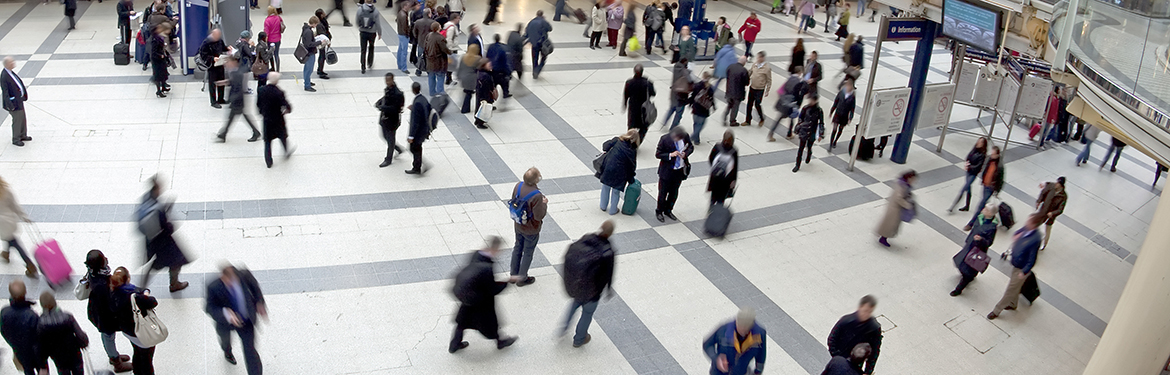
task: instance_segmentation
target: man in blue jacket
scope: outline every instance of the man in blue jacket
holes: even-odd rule
[[[508,98],[512,96],[509,89],[509,83],[512,70],[508,53],[509,50],[507,45],[501,42],[501,35],[495,34],[494,39],[494,43],[488,47],[485,55],[491,63],[492,67],[491,73],[495,83],[501,86],[503,94],[503,98]]]
[[[536,13],[536,17],[529,22],[525,30],[525,37],[531,45],[531,49],[533,58],[533,79],[537,78],[547,60],[547,54],[543,53],[543,47],[545,43],[549,41],[548,37],[553,27],[543,18],[543,11],[539,10]]]
[[[755,312],[750,308],[742,308],[735,320],[717,328],[713,334],[705,341],[703,347],[708,357],[712,359],[710,375],[747,375],[750,362],[755,359],[755,366],[753,374],[761,374],[763,370],[766,356],[766,330],[755,322]]]
[[[1016,309],[1019,295],[1036,262],[1038,252],[1044,236],[1037,230],[1039,225],[1046,219],[1045,215],[1034,214],[1029,216],[1023,228],[1016,232],[1012,249],[1011,264],[1013,268],[1006,291],[991,313],[986,317],[990,320],[997,318],[1003,310],[1012,310]]]

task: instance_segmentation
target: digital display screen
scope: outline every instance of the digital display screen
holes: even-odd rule
[[[978,49],[991,53],[997,53],[998,46],[1000,41],[1000,12],[967,2],[956,0],[944,0],[943,19],[943,34]]]

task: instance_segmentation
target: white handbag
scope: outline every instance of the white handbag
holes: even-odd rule
[[[79,300],[83,300],[88,299],[91,293],[91,290],[88,279],[82,279],[75,285],[74,292],[75,297]]]
[[[489,122],[492,117],[494,106],[493,104],[486,101],[481,101],[479,110],[475,113],[475,118],[486,123]]]
[[[146,347],[153,347],[162,342],[168,337],[168,331],[166,327],[156,315],[153,309],[145,311],[145,316],[139,308],[138,308],[135,295],[131,295],[131,305],[134,316],[134,320],[135,324],[134,333],[137,339]]]

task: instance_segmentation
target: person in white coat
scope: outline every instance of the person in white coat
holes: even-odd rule
[[[607,28],[607,8],[603,6],[603,2],[598,0],[591,12],[591,25],[590,48],[593,49],[601,48],[600,44],[601,37]]]
[[[9,263],[9,249],[15,248],[23,260],[26,264],[26,275],[29,277],[36,277],[37,273],[37,268],[33,260],[29,257],[27,253],[21,246],[16,236],[20,221],[31,222],[26,214],[17,202],[8,185],[3,179],[0,179],[0,238],[7,243],[4,247],[4,251],[0,251],[0,259],[5,263]]]
[[[459,28],[458,25],[462,17],[457,13],[453,13],[450,17],[448,21],[443,27],[442,33],[445,35],[446,43],[451,52],[449,55],[449,61],[453,62],[458,61],[457,57],[461,51],[459,44],[456,40]],[[457,65],[452,63],[448,65],[446,84],[450,85],[454,83],[452,75]]]

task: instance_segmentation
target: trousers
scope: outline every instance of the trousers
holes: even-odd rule
[[[221,139],[225,138],[228,131],[235,118],[241,115],[253,132],[253,137],[259,137],[260,133],[257,127],[255,126],[251,116],[244,112],[243,108],[235,109],[237,108],[232,108],[229,113],[227,120],[223,126],[217,134],[217,136]]]
[[[588,334],[588,329],[595,311],[599,303],[599,299],[585,300],[578,300],[574,299],[570,304],[567,314],[562,325],[561,332],[567,331],[570,322],[577,309],[581,309],[581,313],[573,339],[574,345],[581,345],[584,341]]]
[[[396,133],[397,129],[393,127],[387,126],[381,126],[382,134],[387,143],[387,152],[386,156],[385,161],[390,161],[393,156],[393,152],[396,151],[400,154],[404,151],[402,149],[396,142]]]
[[[746,121],[749,125],[752,121],[752,109],[754,108],[758,113],[762,123],[764,116],[761,103],[764,96],[764,89],[749,89],[747,100]]]
[[[225,354],[231,354],[232,350],[230,333],[234,330],[239,337],[243,348],[245,364],[248,375],[262,375],[262,366],[261,359],[255,345],[255,328],[253,322],[245,322],[241,327],[234,327],[229,325],[217,323],[215,328],[218,336],[220,345]]]
[[[267,167],[271,168],[273,163],[272,154],[272,139],[264,139],[265,147],[264,154]],[[289,149],[287,142],[287,138],[283,137],[278,138],[282,146],[286,153],[286,158],[290,154]]]
[[[978,174],[968,174],[966,177],[966,181],[950,207],[947,211],[953,210],[962,197],[966,196],[966,200],[965,207],[970,207],[970,203],[972,192],[971,185],[973,184],[974,180],[978,178]],[[976,208],[981,211],[982,207],[977,207]]]
[[[409,149],[412,154],[413,159],[412,162],[412,171],[421,171],[422,165],[422,154],[423,150],[422,145],[422,141],[418,140],[410,143],[409,145]]]
[[[409,45],[409,38],[405,35],[398,35],[398,47],[396,56],[398,69],[404,72],[408,72],[408,65],[407,65]],[[371,54],[372,57],[372,51]]]
[[[730,116],[730,124],[737,124],[736,118],[738,113],[739,105],[742,99],[738,98],[732,99],[727,99],[727,108],[725,109],[724,116],[725,122]]]
[[[807,137],[799,137],[799,142],[797,155],[796,162],[796,168],[800,167],[802,160],[806,163],[811,162],[812,151],[815,138],[811,136]]]
[[[657,201],[656,213],[673,213],[673,209],[678,197],[678,192],[682,182],[682,178],[672,176],[668,178],[660,178],[659,183],[659,189]],[[674,170],[671,174],[681,174],[682,170]]]
[[[511,260],[511,276],[518,276],[522,278],[526,278],[532,261],[535,249],[539,240],[539,233],[529,235],[516,231],[516,239]]]
[[[607,211],[610,215],[614,215],[618,212],[618,208],[620,201],[620,193],[624,190],[624,186],[613,187],[603,184],[602,185],[600,195],[600,208]]]
[[[1007,287],[1003,296],[999,302],[995,306],[992,312],[997,315],[1001,313],[1007,307],[1015,308],[1025,280],[1023,270],[1013,267]]]

